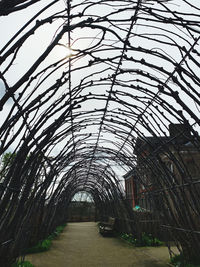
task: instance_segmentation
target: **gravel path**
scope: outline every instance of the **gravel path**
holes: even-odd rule
[[[103,237],[98,233],[98,229],[96,223],[90,222],[82,223],[68,223],[64,231],[57,240],[53,241],[51,249],[47,252],[37,254],[29,255],[25,258],[37,267],[99,267],[124,267],[128,266],[141,267],[164,267],[168,266],[169,256],[167,248],[163,247],[149,248],[135,248],[124,242],[115,238],[107,237]]]

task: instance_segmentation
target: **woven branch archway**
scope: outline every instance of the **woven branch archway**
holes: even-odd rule
[[[2,122],[0,132],[2,163],[0,192],[1,196],[0,209],[1,218],[0,231],[0,262],[2,266],[7,266],[31,243],[48,234],[53,228],[67,219],[67,207],[71,199],[76,192],[85,190],[91,193],[100,211],[117,216],[122,213],[125,218],[132,218],[130,210],[125,202],[122,175],[129,171],[135,170],[138,182],[146,189],[153,185],[154,190],[146,191],[147,199],[153,203],[165,225],[173,234],[181,249],[188,258],[197,257],[199,249],[199,156],[199,75],[199,16],[200,10],[196,1],[163,0],[85,1],[55,1],[35,0],[16,1],[0,0],[0,10],[3,40],[0,50],[1,78],[1,96],[0,105]],[[171,137],[168,132],[170,124],[185,126]],[[13,152],[6,161],[3,155],[9,151]],[[189,158],[192,169],[186,164],[185,155]],[[142,147],[148,147],[149,154],[144,154]],[[147,182],[147,172],[152,174]],[[197,245],[191,249],[193,243]]]

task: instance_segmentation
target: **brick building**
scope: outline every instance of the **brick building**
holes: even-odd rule
[[[134,209],[137,205],[138,206],[147,210],[152,210],[154,204],[152,200],[152,193],[161,189],[166,191],[174,184],[178,185],[190,182],[194,182],[200,178],[199,172],[200,164],[200,149],[198,136],[192,135],[189,129],[183,124],[169,124],[169,136],[161,136],[137,138],[134,151],[137,157],[137,164],[135,168],[124,175],[126,198]],[[168,195],[168,203],[173,202],[170,198],[170,189]],[[155,193],[154,198],[155,200]]]
[[[124,175],[125,183],[125,189],[126,199],[130,204],[133,208],[137,205],[137,200],[136,196],[137,192],[136,187],[137,184],[135,180],[136,176],[136,174],[134,170],[132,170],[130,171]]]

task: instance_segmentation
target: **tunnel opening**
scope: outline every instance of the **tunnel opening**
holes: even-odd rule
[[[92,197],[88,192],[83,191],[81,192],[77,192],[73,197],[68,207],[68,222],[88,222],[95,221],[97,220],[96,209],[94,201]]]

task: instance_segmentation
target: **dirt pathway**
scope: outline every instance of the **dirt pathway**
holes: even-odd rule
[[[118,239],[109,237],[103,237],[98,233],[98,229],[96,223],[89,222],[85,223],[69,223],[58,239],[54,241],[50,251],[37,254],[29,255],[25,258],[37,267],[110,267],[124,267],[128,266],[141,267],[164,267],[168,266],[169,256],[167,248],[162,247],[152,248],[135,248]]]

